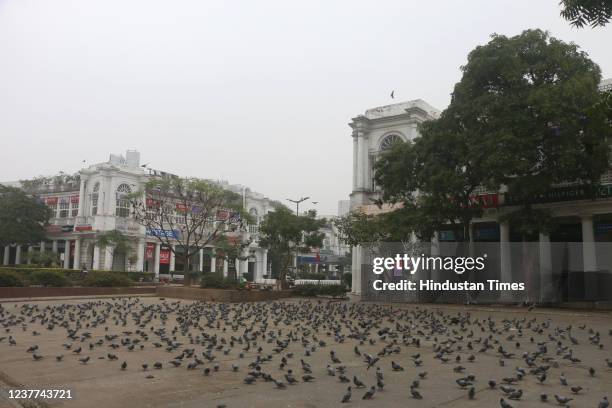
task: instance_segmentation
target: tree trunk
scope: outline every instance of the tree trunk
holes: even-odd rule
[[[184,256],[183,271],[183,285],[186,286],[190,286],[191,284],[191,280],[190,261],[190,257],[188,251],[186,251],[183,256]]]

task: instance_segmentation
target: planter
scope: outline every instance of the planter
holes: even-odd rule
[[[145,287],[0,287],[0,299],[5,298],[21,298],[54,297],[85,296],[116,295],[133,295],[154,294],[156,290],[152,285]]]

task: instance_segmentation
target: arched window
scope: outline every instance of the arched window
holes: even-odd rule
[[[380,145],[380,150],[383,151],[391,149],[395,144],[403,142],[402,138],[398,135],[396,134],[393,134],[386,136],[382,141]]]
[[[253,207],[249,209],[249,213],[253,219],[252,223],[249,226],[249,232],[254,234],[258,232],[258,228],[259,220],[257,208]]]
[[[129,201],[128,196],[131,192],[131,188],[126,184],[122,184],[118,186],[116,193],[116,216],[121,217],[130,217],[130,205]]]
[[[97,215],[98,207],[98,203],[99,193],[100,183],[98,182],[94,185],[93,190],[91,196],[91,215],[93,216]]]

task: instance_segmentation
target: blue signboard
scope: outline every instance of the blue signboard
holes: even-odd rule
[[[178,239],[180,235],[180,231],[176,230],[167,230],[161,229],[147,228],[146,233],[146,235],[150,236],[161,237]]]

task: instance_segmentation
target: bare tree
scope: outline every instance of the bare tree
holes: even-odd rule
[[[145,184],[144,190],[127,195],[126,199],[130,201],[133,219],[146,228],[147,235],[157,238],[162,245],[169,247],[172,252],[183,260],[184,283],[190,285],[190,270],[191,258],[203,248],[211,244],[222,235],[240,235],[248,221],[248,214],[242,209],[242,199],[240,195],[225,189],[210,181],[194,178],[170,177],[154,177]]]

